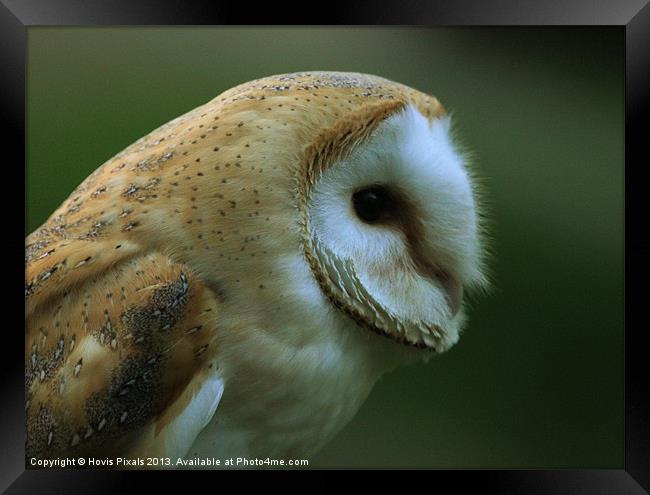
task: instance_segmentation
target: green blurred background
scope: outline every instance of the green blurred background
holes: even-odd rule
[[[453,114],[459,141],[469,150],[484,185],[491,218],[493,293],[473,301],[468,328],[456,348],[424,365],[404,367],[384,377],[352,422],[311,463],[311,467],[623,467],[623,176],[623,29],[615,28],[218,28],[29,28],[28,37],[27,232],[36,229],[92,170],[147,132],[241,82],[271,74],[316,69],[375,73],[436,95]]]

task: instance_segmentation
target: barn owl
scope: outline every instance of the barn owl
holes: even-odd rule
[[[463,290],[485,285],[482,230],[474,181],[450,134],[449,118],[436,98],[377,76],[353,73],[311,72],[267,77],[235,87],[138,140],[94,171],[26,242],[26,457],[95,456],[190,458],[194,456],[304,458],[314,454],[352,418],[382,374],[403,362],[425,358],[453,347],[464,324]]]

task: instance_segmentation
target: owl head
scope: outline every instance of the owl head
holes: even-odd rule
[[[411,347],[444,351],[457,342],[465,317],[463,302],[466,290],[485,286],[482,233],[476,190],[465,159],[453,142],[448,115],[435,97],[381,77],[356,73],[310,72],[271,76],[234,87],[197,111],[206,120],[206,127],[197,129],[198,118],[192,117],[202,162],[217,163],[213,188],[217,196],[238,201],[236,210],[226,209],[226,217],[216,215],[223,208],[218,201],[203,205],[202,210],[215,212],[215,223],[225,226],[227,232],[239,231],[238,238],[262,238],[257,242],[267,255],[253,258],[237,255],[239,249],[251,250],[250,243],[240,247],[234,240],[213,264],[222,272],[225,257],[245,306],[239,307],[237,314],[249,313],[253,299],[265,309],[265,325],[278,318],[276,327],[293,327],[295,320],[312,323],[292,333],[328,333],[333,319],[318,319],[323,312],[344,317],[344,333],[374,333]],[[218,123],[218,159],[200,137],[211,121]],[[252,272],[256,274],[247,293],[241,289]]]

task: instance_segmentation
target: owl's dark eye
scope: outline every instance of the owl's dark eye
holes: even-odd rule
[[[379,186],[372,186],[356,191],[352,197],[352,201],[354,209],[358,217],[364,222],[371,223],[378,221],[387,215],[393,208],[393,199],[390,193],[385,187]]]

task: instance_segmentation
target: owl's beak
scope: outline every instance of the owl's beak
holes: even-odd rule
[[[457,278],[446,273],[439,278],[445,294],[446,299],[450,309],[452,318],[457,314],[461,307],[463,296],[463,285]]]

